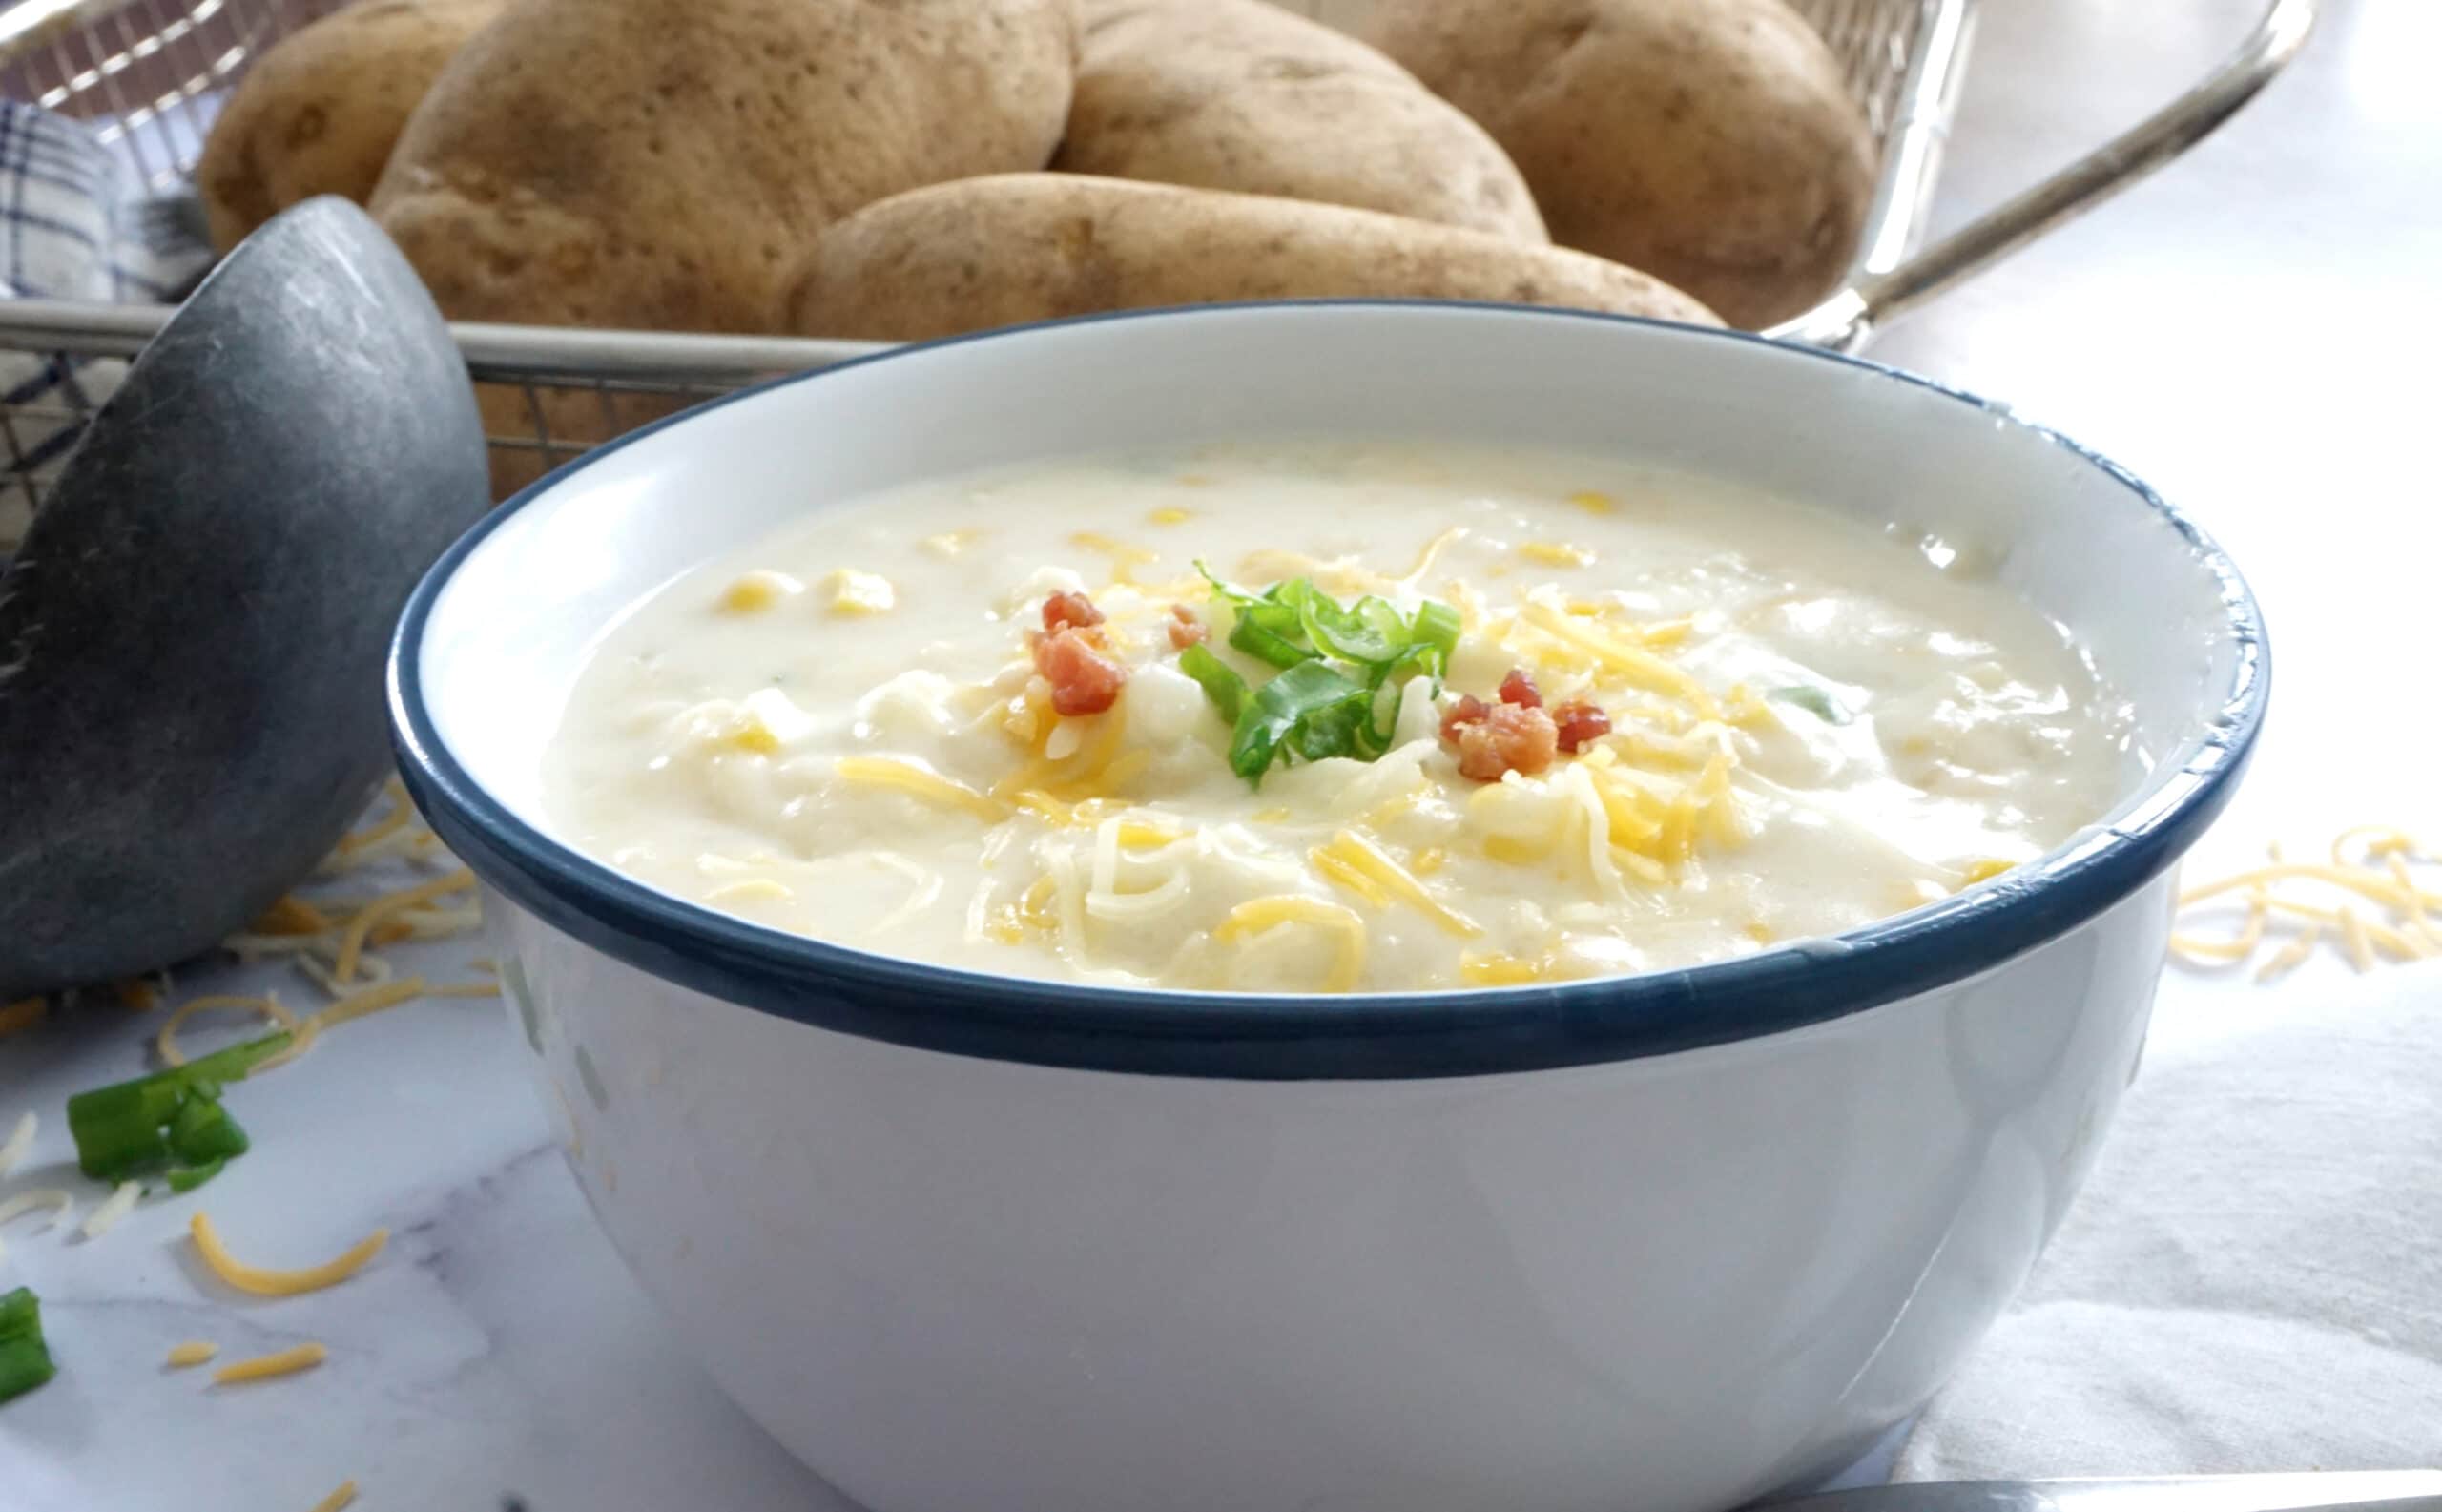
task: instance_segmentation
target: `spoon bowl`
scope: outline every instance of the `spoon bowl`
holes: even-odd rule
[[[148,971],[198,953],[243,926],[315,866],[362,808],[388,767],[380,676],[387,632],[417,576],[488,504],[484,441],[466,370],[442,318],[407,263],[368,217],[346,201],[322,197],[268,222],[210,275],[138,358],[90,424],[0,584],[0,999]]]

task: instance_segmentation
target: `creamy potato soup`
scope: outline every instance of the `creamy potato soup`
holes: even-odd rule
[[[545,772],[551,819],[574,844],[664,891],[766,924],[874,951],[999,973],[1195,990],[1396,991],[1540,983],[1706,962],[1844,929],[1948,895],[2041,853],[2105,811],[2131,757],[2126,710],[2060,631],[1990,581],[1975,551],[1691,479],[1569,457],[1398,445],[1252,446],[1078,461],[929,484],[838,506],[659,590],[610,631],[574,690]]]

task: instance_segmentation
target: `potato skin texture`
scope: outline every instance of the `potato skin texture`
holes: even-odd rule
[[[1720,323],[1702,304],[1657,280],[1591,256],[1364,210],[1275,197],[1056,174],[999,176],[934,186],[882,200],[833,226],[817,239],[792,297],[792,324],[799,333],[880,340],[919,340],[1037,320],[1113,310],[1235,300],[1338,297],[1400,297],[1477,300],[1604,310],[1704,324]]]
[[[1303,199],[1378,210],[1541,243],[1549,239],[1522,176],[1483,130],[1388,58],[1347,34],[1259,0],[1088,0],[1074,103],[1055,170]]]
[[[281,209],[321,194],[335,194],[362,205],[368,200],[405,123],[429,88],[465,43],[504,10],[508,0],[364,0],[288,34],[255,62],[215,120],[196,177],[216,249],[224,253]]]
[[[1864,115],[1847,90],[1836,59],[1810,25],[1778,0],[1381,0],[1366,30],[1369,39],[1486,128],[1525,174],[1555,241],[1645,268],[1705,300],[1734,324],[1757,328],[1800,313],[1835,289],[1856,252],[1874,189],[1876,148]]]
[[[371,206],[452,320],[754,334],[782,330],[789,273],[817,231],[872,199],[949,177],[1044,165],[1057,147],[1073,76],[1077,24],[1073,0],[522,0],[455,57],[407,124]],[[534,404],[517,387],[477,385],[488,433],[581,446],[607,440],[690,403],[658,395],[547,391]],[[505,497],[567,457],[493,450],[494,492]]]
[[[408,122],[371,207],[453,319],[720,332],[767,332],[778,327],[792,256],[825,224],[880,197],[950,177],[1043,166],[1056,148],[1068,103],[1077,33],[1073,0],[522,0],[455,57]]]

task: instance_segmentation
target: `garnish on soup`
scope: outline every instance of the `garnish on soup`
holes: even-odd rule
[[[839,506],[670,587],[612,629],[574,692],[547,765],[547,807],[569,839],[663,889],[785,930],[984,971],[1200,990],[1352,991],[1521,984],[1696,963],[1844,929],[1973,884],[2059,842],[2109,803],[2125,748],[2125,711],[2057,629],[1991,581],[1935,568],[1871,526],[1812,507],[1592,459],[1399,445],[1301,445],[1073,463],[930,484]],[[774,591],[773,584],[868,583],[849,615],[831,593]]]

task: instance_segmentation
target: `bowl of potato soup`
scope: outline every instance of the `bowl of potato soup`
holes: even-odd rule
[[[523,1054],[612,1242],[724,1388],[789,1447],[876,1512],[1289,1507],[1704,1512],[1834,1474],[1932,1394],[2011,1296],[2067,1205],[2139,1061],[2181,855],[2230,796],[2261,725],[2269,668],[2256,607],[2220,549],[2125,471],[1996,407],[1891,369],[1730,333],[1513,307],[1329,302],[1207,308],[1078,321],[898,350],[727,398],[591,453],[508,503],[457,546],[416,591],[396,640],[390,697],[404,774],[432,824],[479,876]]]

